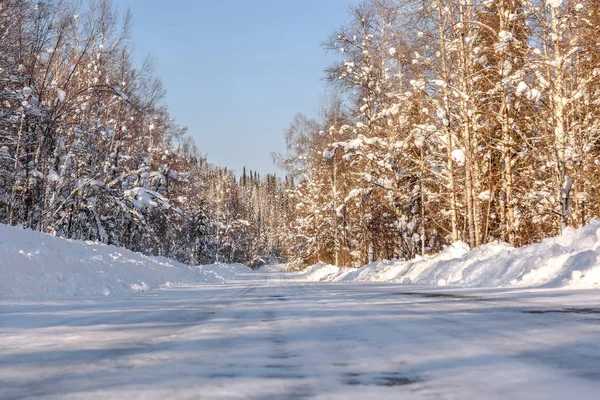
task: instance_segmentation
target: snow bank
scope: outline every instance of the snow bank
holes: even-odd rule
[[[163,286],[170,286],[182,283],[223,283],[233,279],[239,274],[249,270],[241,264],[225,265],[220,264],[191,267],[163,257],[150,257],[121,248],[90,242],[67,240],[49,235],[0,224],[0,296],[18,297],[35,295],[41,296],[85,295],[140,292]]]
[[[492,243],[470,250],[465,243],[456,243],[437,254],[409,261],[379,261],[358,269],[340,268],[330,265],[318,264],[308,268],[299,274],[304,278],[313,281],[384,281],[426,285],[476,287],[536,287],[581,289],[600,288],[600,220],[595,220],[585,227],[578,229],[569,228],[560,236],[544,240],[540,243],[520,248],[514,248],[504,243]]]
[[[318,263],[303,270],[299,272],[300,275],[305,277],[307,280],[314,281],[338,280],[337,277],[342,275],[341,274],[343,270],[350,271],[350,269],[340,269],[332,265],[322,263]]]

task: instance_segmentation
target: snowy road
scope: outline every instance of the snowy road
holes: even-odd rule
[[[48,301],[0,300],[0,399],[42,398],[47,399],[128,399],[141,398],[170,399],[293,399],[312,398],[335,399],[363,398],[392,399],[597,399],[600,392],[600,291],[533,291],[432,289],[394,284],[326,284],[299,282],[281,273],[251,273],[232,284],[179,287],[134,295]]]

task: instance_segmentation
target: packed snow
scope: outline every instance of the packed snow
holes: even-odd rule
[[[26,98],[30,97],[33,92],[33,89],[29,87],[25,86],[26,87],[23,87],[22,91],[24,98]]]
[[[218,285],[200,284],[161,289],[146,293],[79,298],[22,300],[0,298],[0,399],[198,399],[451,399],[474,400],[553,399],[596,399],[600,388],[599,300],[596,291],[428,288],[369,282],[311,283],[296,280],[295,274],[257,271],[238,276],[236,281]]]
[[[16,297],[27,296],[40,296],[47,297],[81,295],[106,295],[120,293],[142,292],[163,286],[170,286],[182,283],[223,283],[235,278],[241,272],[249,270],[241,264],[226,265],[222,264],[191,267],[165,258],[157,257],[150,257],[121,248],[97,243],[68,240],[32,231],[0,224],[0,296]]]
[[[204,397],[213,399],[280,398],[350,399],[354,398],[407,399],[452,398],[468,399],[561,398],[595,399],[600,388],[600,347],[598,343],[600,303],[596,290],[522,289],[527,286],[594,288],[599,280],[600,220],[579,230],[567,230],[563,235],[519,250],[496,242],[471,251],[460,242],[433,256],[409,262],[387,261],[352,270],[319,264],[299,273],[286,272],[286,265],[267,265],[254,272],[242,265],[218,265],[190,267],[162,258],[148,257],[112,246],[66,240],[0,224],[0,399],[36,398],[55,399],[103,399],[107,398],[182,399]],[[479,286],[513,286],[521,289],[436,287],[416,284]],[[344,281],[335,284],[305,281]],[[386,280],[394,283],[364,282],[370,280]]]
[[[57,92],[57,100],[60,102],[64,102],[66,98],[66,92],[64,90],[60,89],[58,89]]]
[[[520,96],[529,92],[530,90],[528,85],[524,82],[520,82],[516,90],[517,97],[518,96]]]
[[[464,151],[461,149],[454,149],[451,154],[453,159],[458,165],[462,166],[465,164],[466,158]]]
[[[496,242],[470,250],[466,244],[459,242],[447,247],[440,253],[407,261],[401,260],[378,261],[361,268],[342,268],[320,263],[296,274],[299,278],[311,281],[377,281],[424,285],[470,287],[547,288],[600,289],[600,221],[596,220],[581,229],[568,228],[562,235],[544,240],[540,243],[520,248],[513,248],[507,244]],[[89,295],[139,292],[186,283],[223,283],[237,279],[239,275],[248,272],[248,268],[240,264],[224,264],[189,266],[162,257],[150,257],[121,248],[90,242],[74,241],[0,224],[0,296],[16,297],[33,295],[42,296]],[[282,271],[283,266],[264,266],[262,271],[275,272]]]
[[[564,0],[547,0],[547,3],[550,7],[554,8],[558,8],[562,5],[563,1]]]
[[[560,236],[546,239],[539,243],[520,248],[514,248],[504,243],[491,243],[472,250],[462,242],[456,243],[437,254],[408,261],[378,261],[358,269],[342,268],[318,263],[298,274],[309,281],[383,281],[425,285],[473,287],[556,288],[585,289],[600,289],[600,220],[595,220],[581,229],[567,228]]]

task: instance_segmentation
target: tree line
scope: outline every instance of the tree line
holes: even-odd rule
[[[3,0],[0,4],[0,222],[24,227],[68,238],[97,241],[124,247],[147,254],[167,256],[189,263],[226,262],[260,262],[281,257],[281,246],[275,233],[286,206],[284,196],[286,183],[270,175],[262,178],[256,173],[243,174],[238,180],[231,171],[209,164],[185,130],[170,117],[164,101],[165,92],[159,78],[154,75],[151,58],[138,67],[132,60],[133,45],[129,33],[132,18],[129,12],[119,13],[110,0],[71,1],[61,0]]]
[[[596,0],[365,0],[350,9],[349,22],[326,39],[325,48],[338,56],[338,61],[325,67],[330,86],[313,119],[299,113],[286,131],[287,153],[275,157],[288,174],[284,179],[245,170],[238,175],[210,164],[183,127],[172,120],[164,101],[164,90],[150,59],[138,66],[132,61],[131,13],[119,13],[109,0],[72,1],[62,0],[3,0],[0,4],[0,222],[71,238],[117,245],[148,254],[172,257],[187,263],[238,262],[257,264],[287,260],[302,265],[320,262],[357,267],[373,260],[422,256],[460,240],[474,247],[500,239],[518,247],[584,224],[600,215],[600,3]]]
[[[288,220],[286,255],[308,264],[320,261],[337,265],[358,266],[378,259],[409,258],[439,251],[443,246],[461,240],[473,247],[499,240],[518,246],[538,241],[572,227],[583,225],[600,214],[600,3],[596,0],[367,0],[351,8],[349,22],[330,36],[324,46],[340,58],[326,69],[333,94],[326,97],[316,119],[298,115],[287,132],[288,154],[278,157],[298,183],[288,194],[293,204]]]

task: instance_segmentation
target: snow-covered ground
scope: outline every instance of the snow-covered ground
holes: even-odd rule
[[[165,258],[145,256],[125,249],[96,243],[67,240],[44,234],[0,224],[0,297],[40,296],[45,297],[126,293],[146,291],[155,288],[193,282],[216,283],[225,282],[236,277],[238,273],[249,269],[242,265],[214,265],[189,267],[185,265]]]
[[[359,269],[339,268],[330,265],[320,264],[310,267],[300,274],[306,279],[313,281],[379,281],[441,286],[484,287],[512,287],[527,288],[532,287],[555,288],[588,289],[600,288],[600,221],[596,220],[581,229],[568,228],[561,236],[547,239],[537,244],[515,249],[504,243],[491,243],[472,250],[462,243],[457,243],[438,254],[409,261],[379,261]]]
[[[0,299],[0,398],[5,400],[30,398],[43,399],[300,399],[304,398],[327,399],[596,399],[600,390],[600,300],[597,291],[502,289],[453,289],[364,282],[317,283],[295,280],[293,274],[276,272],[248,272],[232,282],[218,285],[202,284],[160,289],[145,293],[30,301]]]
[[[506,399],[597,399],[600,385],[600,291],[572,289],[588,285],[597,270],[599,222],[585,228],[518,251],[502,245],[491,245],[469,252],[460,245],[422,261],[379,263],[354,272],[329,266],[317,266],[304,273],[282,272],[282,266],[269,266],[254,272],[242,265],[189,267],[167,260],[147,257],[110,246],[69,241],[0,225],[0,399],[242,399]],[[424,286],[420,283],[437,283],[443,279],[448,285],[553,286],[561,288],[468,288]],[[363,279],[409,280],[412,284],[348,281]],[[336,282],[311,282],[305,278],[332,280]]]

